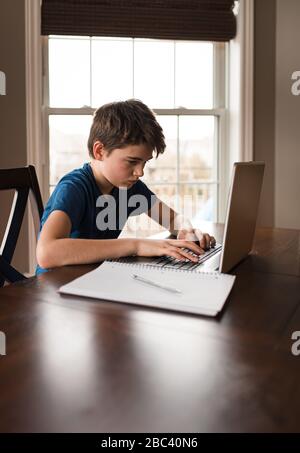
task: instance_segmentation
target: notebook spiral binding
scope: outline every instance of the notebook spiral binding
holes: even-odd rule
[[[132,267],[136,269],[142,268],[143,269],[150,270],[148,269],[155,270],[153,269],[158,270],[169,272],[185,272],[189,274],[196,274],[200,276],[203,275],[210,275],[215,277],[219,275],[219,273],[215,271],[216,272],[212,271],[211,272],[205,271],[197,272],[192,270],[176,268],[173,269],[169,267],[168,268],[160,267],[155,265],[139,263],[133,263],[121,261],[121,259],[112,260],[114,259],[110,260],[105,260],[111,262],[114,264],[116,264],[124,266]]]

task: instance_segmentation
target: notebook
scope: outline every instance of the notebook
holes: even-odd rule
[[[164,268],[136,263],[127,263],[111,261],[106,261],[94,270],[82,276],[59,288],[59,293],[89,297],[105,300],[149,307],[210,316],[214,316],[222,309],[234,283],[236,276],[214,272],[200,273],[178,269]]]

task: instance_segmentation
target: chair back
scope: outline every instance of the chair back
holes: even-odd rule
[[[14,268],[11,264],[12,259],[14,254],[22,224],[28,199],[30,199],[31,209],[33,217],[36,236],[37,237],[41,218],[43,213],[43,204],[36,174],[35,167],[31,165],[22,168],[0,169],[0,190],[15,190],[15,192],[6,228],[0,249],[0,287],[4,286],[5,281],[12,283],[21,280],[26,279],[26,277]]]

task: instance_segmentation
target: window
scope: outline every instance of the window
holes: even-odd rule
[[[223,170],[226,161],[225,130],[226,111],[225,106],[225,69],[226,43],[221,43],[146,39],[50,36],[44,39],[45,73],[44,93],[45,135],[49,153],[49,187],[50,193],[63,175],[89,160],[86,144],[94,110],[103,103],[135,97],[141,100],[154,110],[165,134],[167,145],[165,153],[147,164],[143,180],[161,199],[190,218],[217,221],[219,217],[220,198],[223,192]]]

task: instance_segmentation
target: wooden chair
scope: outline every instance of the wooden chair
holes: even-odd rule
[[[36,235],[38,234],[40,222],[43,212],[43,204],[36,174],[34,166],[30,165],[22,168],[0,169],[0,190],[15,190],[14,198],[12,204],[9,218],[0,249],[0,287],[2,287],[6,281],[11,283],[22,280],[27,278],[15,269],[11,264],[22,224],[28,199],[30,199]]]

